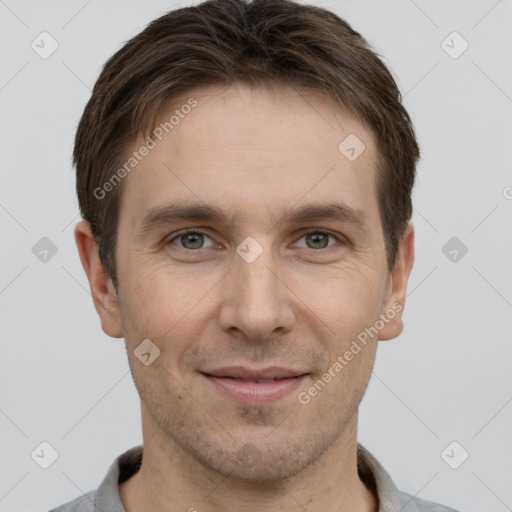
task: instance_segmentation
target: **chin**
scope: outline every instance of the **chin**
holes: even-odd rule
[[[310,442],[303,442],[277,439],[271,444],[267,438],[259,441],[250,441],[246,443],[241,443],[239,449],[234,451],[223,448],[215,449],[210,448],[203,450],[204,446],[195,446],[193,450],[195,458],[205,467],[223,476],[247,481],[253,483],[269,483],[284,480],[294,476],[316,461],[328,447]],[[232,441],[231,445],[238,444]]]

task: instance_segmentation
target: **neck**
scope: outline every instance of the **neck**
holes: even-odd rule
[[[144,449],[141,469],[127,481],[119,485],[119,493],[126,512],[172,512],[183,511],[218,512],[234,512],[242,508],[248,512],[264,510],[286,512],[296,511],[298,507],[313,512],[345,511],[376,512],[378,507],[378,499],[360,479],[357,470],[357,414],[341,437],[314,463],[297,475],[278,481],[267,482],[243,480],[223,475],[205,467],[162,432],[156,424],[146,417],[150,416],[143,408],[143,426]]]

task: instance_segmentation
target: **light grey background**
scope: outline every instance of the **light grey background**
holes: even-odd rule
[[[416,261],[410,280],[405,315],[405,330],[399,339],[381,343],[374,374],[361,408],[359,440],[382,462],[402,490],[470,512],[512,510],[512,341],[512,221],[512,172],[510,151],[512,130],[512,0],[453,1],[322,1],[310,2],[333,9],[370,40],[397,77],[418,134],[423,153],[415,193]],[[123,341],[108,338],[101,330],[73,239],[73,226],[79,219],[70,159],[75,128],[102,65],[118,48],[151,20],[178,5],[171,1],[0,0],[0,39],[3,60],[0,68],[1,158],[0,219],[2,237],[0,275],[1,334],[0,375],[0,512],[44,511],[97,487],[116,455],[141,442],[139,400],[128,369]],[[47,469],[40,468],[30,455],[45,440],[58,451],[58,459]],[[60,47],[45,60],[30,47],[42,31],[48,31]],[[48,237],[59,251],[44,264],[31,251],[42,237]],[[469,249],[454,263],[441,250],[455,236]],[[467,451],[470,457],[457,469],[450,468],[440,454],[453,440],[460,444],[448,452],[452,465]],[[447,54],[441,43],[453,54],[462,50],[464,42],[451,32],[457,31],[470,45],[457,59]]]

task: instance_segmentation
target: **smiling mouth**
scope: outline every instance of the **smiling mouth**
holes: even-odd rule
[[[200,372],[203,377],[213,386],[216,391],[236,401],[245,405],[257,405],[276,401],[284,397],[293,391],[306,379],[309,374],[294,372],[290,370],[278,371],[273,371],[276,375],[280,373],[280,376],[269,376],[272,370],[263,372],[259,375],[255,372],[233,370],[229,372],[215,372],[216,374],[204,372]],[[231,375],[228,373],[236,373],[239,375]]]
[[[279,381],[288,379],[293,378],[297,378],[301,376],[288,377],[276,378],[269,378],[251,379],[247,379],[238,377],[224,376],[220,376],[212,375],[204,373],[204,375],[210,377],[226,379],[231,379],[236,381],[245,382],[252,382],[261,384],[266,383]]]

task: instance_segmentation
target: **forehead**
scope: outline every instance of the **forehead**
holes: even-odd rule
[[[319,92],[285,86],[252,88],[246,85],[236,84],[231,86],[215,86],[195,89],[162,105],[157,114],[152,137],[155,143],[126,178],[121,204],[121,217],[128,216],[131,227],[137,227],[149,209],[174,201],[192,200],[230,210],[234,218],[241,222],[245,218],[258,217],[260,222],[265,211],[275,218],[275,213],[304,201],[308,203],[342,201],[355,209],[365,210],[372,221],[379,218],[375,187],[375,177],[377,157],[373,134],[356,119]],[[148,143],[140,136],[129,149],[128,156]]]

